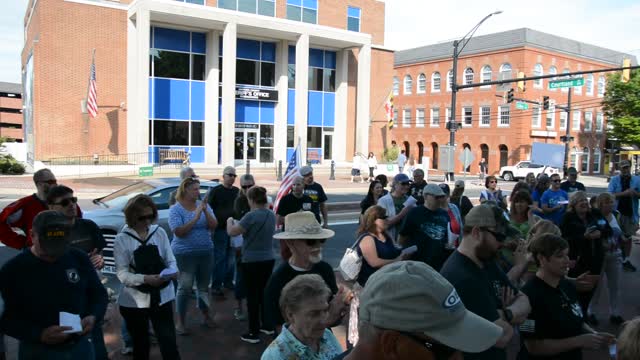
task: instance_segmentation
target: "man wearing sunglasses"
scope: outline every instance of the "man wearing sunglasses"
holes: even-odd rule
[[[48,193],[51,188],[57,185],[57,180],[51,170],[45,168],[35,172],[33,178],[37,191],[36,193],[18,200],[5,207],[0,214],[0,239],[5,245],[19,250],[28,247],[32,246],[31,233],[32,222],[37,214],[48,209],[47,198]],[[13,228],[20,228],[24,234],[20,234],[14,231]],[[78,218],[83,216],[78,206]]]
[[[223,284],[229,289],[233,289],[234,267],[235,259],[234,252],[230,246],[230,239],[226,229],[227,220],[234,215],[234,210],[233,205],[239,194],[239,189],[233,185],[237,177],[235,167],[228,166],[223,169],[223,179],[221,186],[217,186],[209,192],[208,203],[213,211],[218,222],[218,224],[213,234],[214,252],[214,265],[211,278],[212,284],[211,283],[212,294],[219,296],[224,296],[222,289]]]
[[[568,203],[569,198],[567,192],[561,189],[561,180],[559,174],[554,174],[550,176],[551,184],[551,188],[545,191],[540,198],[540,204],[544,214],[544,218],[553,222],[558,226],[560,226],[563,217]]]
[[[327,317],[327,327],[333,326],[340,321],[346,312],[348,303],[348,291],[337,285],[333,269],[328,263],[322,260],[322,249],[326,240],[334,236],[334,231],[322,228],[311,211],[303,211],[290,214],[285,217],[286,231],[274,235],[275,239],[283,240],[291,251],[291,258],[279,266],[271,276],[265,290],[264,308],[265,316],[265,323],[269,330],[273,330],[284,323],[279,304],[280,295],[284,286],[297,276],[305,274],[317,274],[321,276],[333,294],[333,299],[330,303],[329,313]]]
[[[465,359],[482,360],[506,360],[505,348],[509,343],[514,333],[513,326],[522,323],[527,317],[531,309],[527,296],[522,293],[510,282],[505,273],[498,268],[496,261],[496,257],[506,238],[517,235],[518,230],[510,226],[501,208],[491,203],[487,203],[474,207],[465,217],[462,242],[458,248],[447,260],[442,268],[441,273],[455,288],[467,309],[489,321],[503,328],[502,336],[498,339],[492,347],[482,352],[474,354],[465,353]]]
[[[467,310],[453,286],[432,268],[422,262],[400,261],[383,267],[371,276],[360,296],[359,319],[359,341],[351,351],[338,356],[334,360],[344,359],[353,360],[365,359],[370,360],[394,359],[403,360],[462,360],[462,351],[469,353],[481,352],[493,346],[500,337],[503,331],[500,327]]]

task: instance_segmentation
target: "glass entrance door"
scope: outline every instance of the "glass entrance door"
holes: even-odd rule
[[[257,159],[258,147],[258,140],[257,131],[253,130],[239,130],[235,132],[234,151],[234,156],[236,161],[243,161],[248,160],[253,161]]]

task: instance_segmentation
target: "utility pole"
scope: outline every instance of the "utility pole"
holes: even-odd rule
[[[570,134],[571,112],[571,105],[572,91],[573,87],[569,87],[568,92],[567,106],[566,106],[565,110],[567,114],[566,126],[565,141],[565,145],[564,168],[563,170],[565,178],[567,174],[567,170],[569,166],[568,162],[569,156],[569,144],[571,140]]]

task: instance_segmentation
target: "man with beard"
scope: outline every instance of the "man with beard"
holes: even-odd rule
[[[640,192],[640,177],[631,175],[630,168],[630,161],[624,160],[619,163],[620,174],[611,178],[607,191],[613,194],[616,200],[616,209],[620,215],[618,221],[625,237],[629,239],[635,234],[638,228],[639,217],[638,212]],[[637,271],[627,258],[623,263],[623,269],[626,271]],[[628,244],[623,251],[623,258],[631,254],[631,246],[632,242],[628,240]]]
[[[346,312],[348,304],[348,291],[337,285],[333,269],[330,265],[322,260],[322,248],[326,240],[334,236],[334,231],[322,228],[315,218],[314,214],[307,211],[288,214],[285,219],[286,231],[274,235],[274,239],[283,239],[293,255],[287,262],[280,265],[271,276],[265,290],[264,306],[266,327],[264,333],[269,333],[278,325],[282,325],[284,321],[279,305],[279,301],[282,290],[287,283],[297,276],[307,274],[317,274],[321,276],[331,291],[333,295],[328,312],[327,321],[327,327],[331,326],[340,321]]]
[[[522,323],[528,315],[531,309],[527,296],[520,292],[510,282],[505,274],[498,267],[495,260],[499,250],[507,237],[515,236],[518,231],[510,226],[501,209],[495,205],[487,203],[474,207],[466,216],[463,231],[463,240],[459,247],[448,259],[442,267],[441,273],[456,289],[467,309],[503,328],[503,334],[493,347],[483,352],[474,354],[466,353],[464,359],[485,360],[506,360],[505,348],[513,335],[513,326]]]
[[[31,234],[30,230],[34,219],[37,214],[48,209],[47,198],[48,193],[51,188],[57,185],[57,181],[55,176],[50,170],[45,168],[34,172],[33,179],[38,192],[18,200],[5,207],[0,214],[0,241],[10,247],[20,250],[32,246]],[[14,231],[13,228],[21,229],[24,234],[20,234]],[[81,217],[81,212],[78,207],[78,217]]]
[[[6,310],[0,325],[4,332],[20,341],[18,359],[94,359],[94,350],[90,338],[93,328],[103,319],[108,303],[107,294],[86,254],[74,248],[68,248],[69,238],[69,224],[64,215],[54,211],[43,211],[36,216],[33,222],[31,233],[34,246],[23,251],[4,265],[0,272],[0,291],[4,297]],[[63,322],[61,318],[64,312],[73,321]],[[68,326],[74,321],[78,321],[77,327]]]

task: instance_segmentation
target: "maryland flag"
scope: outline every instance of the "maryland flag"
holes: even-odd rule
[[[391,91],[388,96],[385,102],[384,106],[387,119],[388,123],[388,128],[389,130],[393,129],[394,125],[394,121],[393,100],[393,92]]]

